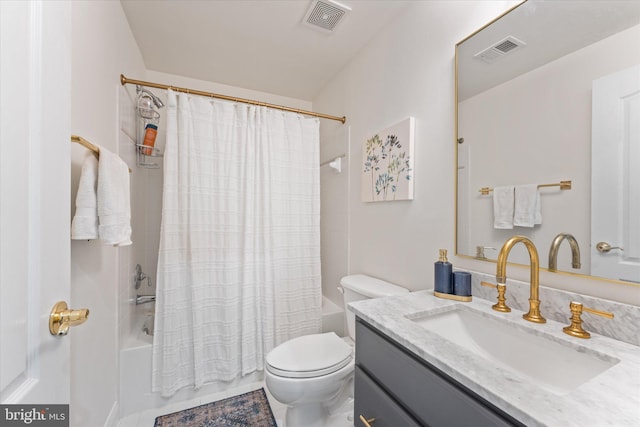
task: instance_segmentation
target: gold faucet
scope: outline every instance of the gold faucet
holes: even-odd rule
[[[568,233],[559,233],[552,242],[549,253],[549,260],[548,269],[551,271],[557,271],[557,256],[559,247],[562,241],[566,238],[570,245],[571,250],[572,254],[572,268],[577,269],[581,268],[580,257],[580,251],[578,243],[574,236]]]
[[[530,261],[530,285],[529,312],[523,315],[523,319],[537,323],[546,323],[546,319],[541,316],[539,307],[540,303],[539,296],[539,258],[537,250],[533,242],[524,236],[518,235],[512,237],[505,242],[500,251],[498,256],[497,265],[496,280],[498,284],[506,284],[506,268],[508,256],[511,250],[517,243],[522,242],[528,250]]]

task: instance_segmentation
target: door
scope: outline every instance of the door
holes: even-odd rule
[[[640,283],[640,65],[601,78],[593,82],[592,107],[592,206],[591,275]],[[601,241],[615,249],[608,249]]]
[[[69,336],[51,336],[48,325],[50,310],[56,302],[69,299],[70,262],[70,147],[71,10],[69,2],[28,1],[1,1],[0,6],[0,404],[30,404],[37,408],[38,418],[43,405],[69,404]],[[0,425],[13,415],[3,409],[0,413]]]

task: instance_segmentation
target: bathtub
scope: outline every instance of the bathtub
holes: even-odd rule
[[[208,384],[197,390],[190,388],[181,389],[176,394],[169,398],[163,398],[157,393],[151,392],[153,323],[153,312],[148,309],[136,311],[134,318],[134,332],[124,340],[120,354],[120,383],[119,397],[121,418],[131,414],[145,410],[165,407],[166,405],[194,399],[235,387],[263,381],[263,372],[254,373],[230,383],[226,382]],[[339,336],[343,336],[344,326],[344,314],[342,308],[323,296],[322,309],[322,332],[336,332]]]
[[[323,296],[322,305],[322,333],[330,332],[334,332],[341,337],[345,335],[345,317],[343,308],[333,302],[327,297]]]

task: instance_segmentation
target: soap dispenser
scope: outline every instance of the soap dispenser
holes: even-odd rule
[[[447,249],[439,249],[439,260],[435,264],[434,268],[435,272],[434,279],[434,290],[439,293],[449,294],[453,294],[452,268],[452,264],[447,261]]]

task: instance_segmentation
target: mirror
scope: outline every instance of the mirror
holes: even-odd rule
[[[581,266],[574,268],[568,239],[559,243],[556,270],[611,279],[640,283],[640,120],[640,88],[614,94],[620,80],[628,78],[640,86],[640,2],[607,0],[566,1],[558,2],[530,0],[519,5],[456,45],[456,89],[458,154],[456,254],[494,261],[502,244],[516,233],[528,236],[538,248],[541,267],[547,267],[552,242],[559,233],[571,233],[580,247]],[[508,194],[498,214],[513,219],[513,191],[506,187],[533,184],[538,186],[541,224],[531,226],[533,212],[525,212],[524,226],[516,225],[511,228],[495,228],[493,188],[498,187],[498,196]],[[524,264],[530,263],[524,245],[516,245],[508,261]],[[535,202],[535,186],[532,198],[518,198],[517,209]],[[595,246],[602,241],[624,249],[598,250]],[[480,191],[484,186],[490,189],[485,195]],[[620,212],[612,211],[611,206],[620,207]],[[614,129],[604,128],[613,122]],[[621,116],[611,115],[613,109]]]

